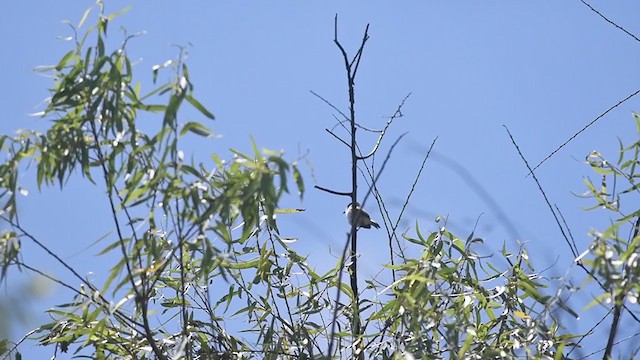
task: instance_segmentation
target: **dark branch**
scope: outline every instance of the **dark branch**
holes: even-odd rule
[[[631,37],[635,40],[640,42],[640,39],[636,36],[624,28],[615,23],[606,17],[601,13],[585,1],[583,0],[579,0],[585,5],[592,11],[598,15],[605,20],[605,21],[614,26],[625,33]]]
[[[350,196],[353,194],[350,192],[341,192],[332,190],[322,187],[318,185],[313,186],[318,189],[335,195],[346,196]]]
[[[330,130],[329,129],[325,129],[326,131],[348,147],[350,147],[350,145],[345,141],[338,136]]]

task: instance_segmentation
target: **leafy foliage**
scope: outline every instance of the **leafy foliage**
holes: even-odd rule
[[[603,292],[593,300],[590,306],[598,304],[612,304],[618,311],[627,304],[632,305],[637,304],[640,293],[640,285],[638,281],[640,274],[638,245],[640,241],[640,209],[637,208],[638,180],[640,176],[637,172],[640,152],[640,139],[625,147],[620,139],[618,160],[614,162],[607,160],[601,153],[594,151],[587,156],[586,161],[601,179],[598,186],[588,178],[584,180],[588,190],[584,196],[596,202],[589,210],[603,210],[612,215],[611,225],[603,231],[593,230],[591,234],[593,238],[590,248],[580,255],[580,260],[591,269],[589,280],[597,282]],[[640,138],[640,115],[634,114],[638,138]]]

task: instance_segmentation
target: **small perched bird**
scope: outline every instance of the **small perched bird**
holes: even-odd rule
[[[351,226],[353,224],[354,218],[357,222],[356,227],[359,228],[364,228],[368,229],[372,227],[372,226],[376,228],[380,228],[379,224],[371,219],[369,214],[361,208],[359,203],[355,203],[356,207],[355,212],[352,207],[352,203],[349,203],[345,211],[348,222]]]

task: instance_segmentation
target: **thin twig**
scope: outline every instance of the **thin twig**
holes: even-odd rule
[[[325,131],[326,131],[333,136],[338,140],[348,147],[350,147],[350,146],[346,141],[342,139],[337,135],[335,133],[328,129],[325,129]]]
[[[394,142],[390,148],[386,156],[378,173],[376,176],[372,185],[367,192],[365,196],[362,201],[362,205],[361,205],[363,208],[366,201],[373,191],[373,186],[376,184],[380,177],[387,164],[394,149],[403,137],[407,135],[408,133],[409,132],[404,132],[406,133],[401,134]]]
[[[97,294],[102,302],[108,306],[110,303],[96,287],[85,279],[74,269],[61,258],[32,235],[19,225],[4,217],[0,218],[21,232],[21,234],[27,237],[73,274],[77,279],[91,290],[93,294]],[[130,327],[142,335],[143,333],[132,325],[138,326],[142,328],[142,324],[126,316],[119,311],[117,311],[123,321],[128,321]],[[73,292],[79,292],[75,288]],[[27,267],[24,263],[23,266]]]
[[[360,156],[357,158],[360,160],[366,159],[374,155],[380,145],[383,138],[386,133],[386,131],[389,127],[395,118],[400,117],[402,107],[408,98],[410,97],[411,93],[409,93],[404,98],[394,114],[389,119],[385,125],[378,138],[373,148],[368,155]]]
[[[369,38],[368,32],[369,26],[367,23],[362,41],[362,42],[350,65],[351,66],[355,65],[354,69],[352,73],[352,78],[355,79],[360,62],[361,58],[362,60],[362,55],[366,42]]]
[[[574,258],[578,256],[578,248],[576,243],[569,226],[568,225],[561,211],[558,206],[554,204],[556,210],[561,219],[563,224],[566,229],[568,234],[571,241],[573,251],[572,252],[574,256]]]
[[[396,231],[399,225],[405,210],[415,189],[422,172],[425,166],[426,162],[429,157],[438,138],[437,136],[432,142],[427,152],[424,157],[420,168],[415,178],[410,191],[406,198],[401,210],[397,218],[395,223],[392,227],[392,236],[389,237],[389,245],[391,253],[390,255],[391,259],[391,265],[394,265],[392,238],[395,238],[399,248],[400,244]],[[395,271],[392,266],[392,276],[394,283],[396,280]]]
[[[640,332],[635,333],[627,337],[616,342],[615,343],[614,345],[617,345],[627,341],[634,338],[638,336],[640,336]],[[593,351],[593,352],[579,358],[576,358],[576,360],[581,360],[586,359],[597,353],[601,352],[605,349],[599,349],[601,350]]]
[[[314,188],[327,192],[333,194],[343,196],[351,196],[351,192],[340,192],[336,191],[317,185],[315,185]]]
[[[37,332],[38,332],[39,329],[35,329],[30,331],[24,336],[16,343],[12,346],[12,348],[7,351],[5,355],[2,359],[3,360],[7,359],[18,347],[32,335]],[[15,359],[19,359],[21,357],[16,356]]]
[[[614,26],[625,33],[631,37],[635,40],[640,42],[640,39],[636,36],[621,26],[618,25],[606,17],[600,12],[594,8],[584,0],[579,0],[585,5],[592,11],[598,15],[605,20],[605,21]]]
[[[565,232],[558,217],[545,192],[535,174],[531,168],[528,162],[522,153],[514,138],[506,125],[503,125],[507,132],[510,138],[512,143],[515,147],[519,155],[523,161],[532,176],[540,191],[559,228],[561,233],[571,250],[573,251],[571,244],[568,237]]]
[[[310,90],[311,93],[318,98],[324,102],[329,106],[339,113],[339,114],[343,116],[346,121],[349,119],[343,112],[330,102],[312,90]]]
[[[529,174],[526,176],[529,176],[545,162],[553,156],[570,142],[604,116],[611,111],[633,97],[639,93],[640,93],[640,88],[634,92],[611,107],[597,117],[585,126],[580,130],[574,134],[567,140],[553,151],[546,157],[530,170]]]

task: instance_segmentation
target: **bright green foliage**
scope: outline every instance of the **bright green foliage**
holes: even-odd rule
[[[640,175],[638,171],[640,163],[640,139],[628,146],[624,146],[620,140],[619,155],[615,164],[596,151],[589,154],[586,159],[595,173],[600,176],[600,186],[585,178],[588,190],[587,196],[596,202],[589,210],[602,209],[611,213],[612,225],[604,231],[592,231],[593,241],[587,252],[581,254],[581,261],[592,270],[590,280],[596,280],[603,291],[601,295],[594,299],[590,306],[603,303],[619,306],[626,304],[637,304],[640,294],[640,268],[638,259],[640,239],[640,210],[636,207]],[[634,113],[638,137],[640,138],[640,115]]]
[[[395,341],[402,345],[402,349],[416,358],[511,358],[525,355],[529,358],[539,358],[552,357],[560,346],[567,344],[568,338],[557,333],[559,329],[549,313],[550,297],[541,295],[540,291],[546,288],[544,279],[533,273],[524,248],[517,254],[503,254],[509,261],[511,268],[498,270],[492,264],[474,251],[474,247],[482,243],[482,239],[471,236],[465,241],[456,237],[443,227],[425,238],[416,227],[417,239],[405,235],[405,239],[423,249],[421,257],[416,259],[405,258],[404,263],[392,267],[402,275],[385,291],[393,293],[395,299],[384,304],[370,319],[383,321],[385,331],[395,335]],[[379,347],[375,354],[391,359],[395,346]]]
[[[196,354],[230,353],[251,349],[240,340],[228,335],[219,322],[218,307],[243,298],[247,306],[236,313],[253,318],[269,314],[272,278],[276,272],[282,282],[289,276],[295,264],[305,265],[299,256],[285,268],[279,267],[273,246],[280,243],[275,217],[279,199],[287,192],[291,166],[276,152],[261,153],[254,144],[252,157],[235,150],[236,159],[228,163],[214,155],[210,166],[186,161],[180,146],[182,137],[194,134],[210,138],[211,132],[204,124],[194,122],[180,123],[180,110],[185,105],[190,105],[205,118],[215,118],[195,97],[187,66],[179,58],[174,80],[143,95],[134,83],[133,68],[126,50],[130,36],[114,51],[108,52],[105,43],[108,25],[114,17],[101,14],[96,27],[80,38],[76,34],[75,48],[67,53],[58,64],[47,69],[53,73],[54,83],[50,101],[43,115],[53,119],[47,133],[24,132],[15,137],[3,136],[0,142],[10,159],[0,166],[3,218],[16,229],[4,233],[0,247],[3,251],[2,276],[18,261],[19,239],[29,236],[18,224],[18,174],[26,160],[36,164],[38,187],[57,183],[62,189],[70,177],[77,173],[104,189],[111,208],[117,238],[101,252],[118,251],[123,258],[112,268],[107,282],[100,288],[78,276],[85,286],[75,290],[74,300],[50,312],[55,321],[43,326],[35,333],[42,345],[56,345],[65,352],[72,343],[78,343],[78,351],[90,346],[96,359],[111,356],[142,358],[167,358],[171,354]],[[161,121],[154,132],[140,130],[137,119],[142,116],[156,117]],[[253,284],[267,284],[262,296],[252,296]],[[305,188],[297,168],[294,179],[301,197]],[[271,243],[247,245],[249,238],[262,239],[266,236]],[[151,321],[153,312],[167,316],[166,320]],[[286,297],[285,284],[277,286],[279,297]],[[256,277],[252,282],[246,282],[244,276],[251,273]],[[219,292],[225,281],[230,285],[228,292]],[[87,46],[88,39],[95,39],[95,46]],[[265,351],[274,346],[265,340]],[[177,323],[168,325],[164,321],[174,319]],[[155,103],[165,98],[166,106]]]

